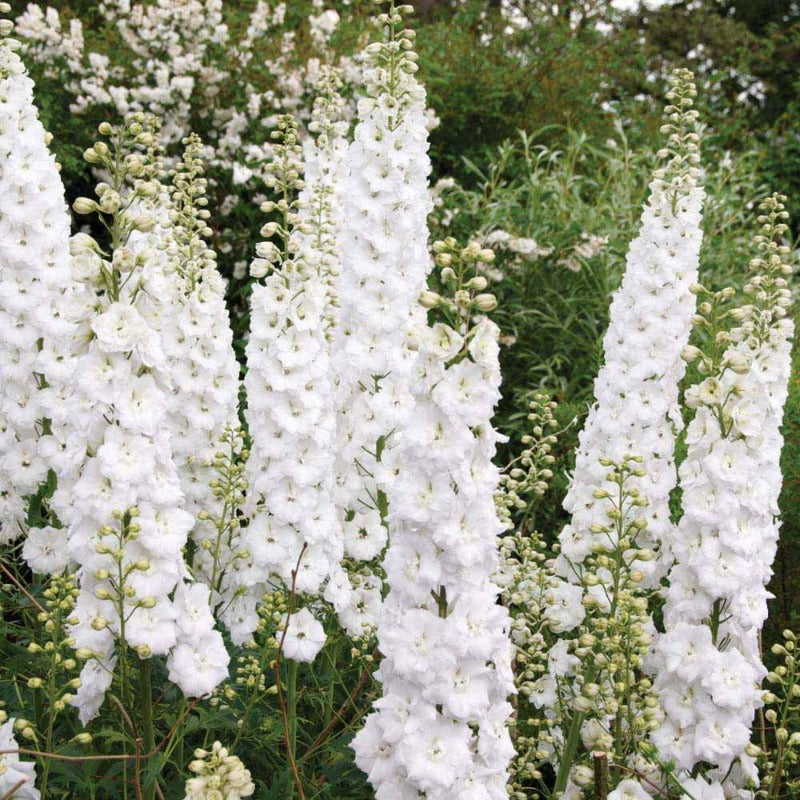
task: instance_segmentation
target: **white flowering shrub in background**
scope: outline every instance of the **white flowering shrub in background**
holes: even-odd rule
[[[744,289],[707,290],[698,283],[703,201],[693,75],[676,69],[669,88],[663,147],[620,286],[613,295],[604,353],[564,505],[571,519],[561,530],[538,529],[537,502],[555,478],[559,404],[540,393],[528,404],[521,452],[502,471],[495,462],[504,438],[492,424],[501,396],[501,330],[489,316],[500,308],[488,280],[500,278],[491,243],[523,260],[553,254],[533,239],[483,229],[462,246],[451,236],[429,245],[429,122],[408,5],[379,5],[373,16],[381,36],[350,62],[363,70],[353,123],[347,65],[315,64],[291,73],[292,34],[270,66],[283,97],[238,86],[214,55],[222,46],[245,73],[290,8],[257,0],[242,39],[224,28],[220,0],[151,3],[103,2],[96,9],[134,55],[132,75],[85,51],[79,23],[62,37],[58,13],[30,7],[20,18],[28,55],[72,76],[64,85],[77,113],[110,106],[123,121],[100,124],[101,140],[84,153],[98,180],[94,195],[73,203],[84,228],[72,236],[61,182],[8,21],[0,23],[0,421],[0,612],[0,799],[232,800],[259,796],[306,800],[526,800],[530,797],[695,800],[777,800],[800,751],[796,635],[786,630],[769,672],[760,645],[778,536],[781,430],[794,332],[785,197],[765,200]],[[247,340],[236,342],[214,248],[209,170],[225,165],[243,187],[257,171],[270,195],[256,197],[266,215],[250,267]],[[307,34],[324,57],[339,17],[316,2]],[[558,262],[571,275],[608,243],[587,237]],[[267,143],[243,154],[241,134],[254,119],[274,129]],[[188,129],[198,106],[211,112],[215,131],[207,145]],[[250,96],[246,113],[222,101],[241,88]]]
[[[282,113],[292,113],[304,129],[312,122],[316,85],[328,66],[336,66],[349,96],[363,82],[361,60],[337,53],[330,43],[340,24],[339,13],[322,0],[310,1],[301,31],[288,22],[297,14],[291,2],[260,0],[250,4],[249,14],[230,3],[228,10],[248,19],[246,25],[228,26],[222,0],[167,0],[135,2],[111,0],[96,4],[96,27],[55,4],[43,7],[30,2],[15,20],[25,55],[48,80],[57,80],[70,100],[69,113],[90,119],[119,118],[136,111],[156,114],[162,122],[162,136],[172,158],[182,139],[201,123],[206,165],[210,172],[216,235],[223,255],[232,251],[239,278],[244,277],[252,241],[247,241],[234,212],[253,215],[241,205],[258,206],[263,198],[264,166],[273,155],[269,133]],[[348,100],[341,110],[348,119],[355,115],[353,100]]]

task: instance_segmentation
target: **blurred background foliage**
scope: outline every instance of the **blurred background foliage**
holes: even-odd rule
[[[610,295],[620,280],[627,246],[634,234],[658,143],[666,77],[674,66],[687,66],[696,72],[704,131],[704,158],[708,195],[702,263],[703,280],[710,286],[739,285],[750,251],[754,204],[772,190],[787,193],[795,227],[800,216],[800,3],[789,0],[686,0],[651,7],[631,1],[625,11],[603,0],[418,0],[416,29],[421,77],[439,122],[431,138],[437,205],[432,221],[433,236],[488,237],[496,230],[537,245],[534,255],[499,247],[494,277],[504,338],[504,399],[498,417],[499,427],[512,437],[506,456],[525,429],[525,402],[536,390],[548,390],[561,404],[559,415],[568,428],[559,445],[559,480],[538,517],[555,532],[564,521],[560,506],[572,452],[600,361]],[[771,632],[800,621],[800,382],[795,370],[786,420],[784,532],[774,580]],[[87,193],[93,182],[80,153],[93,142],[94,125],[108,112],[98,108],[82,116],[71,113],[62,83],[39,64],[31,64],[39,106],[61,163],[69,197]],[[241,339],[246,331],[247,278],[235,277],[234,265],[250,260],[262,219],[251,197],[244,197],[218,227],[234,231],[219,263],[231,279],[231,311]],[[50,0],[64,19],[82,19],[88,48],[110,55],[123,70],[129,55],[95,0]],[[330,43],[336,52],[351,54],[363,43],[374,4],[368,0],[333,0],[324,6],[338,9],[342,20]],[[289,0],[284,28],[296,31],[298,64],[315,55],[312,40],[304,31],[313,0]],[[243,78],[224,88],[229,93],[244,92],[245,79],[262,91],[275,79],[266,67],[277,51],[266,46]],[[244,31],[257,0],[224,0],[225,18],[231,30]],[[228,177],[211,172],[219,203],[232,190]],[[198,108],[191,122],[201,137],[209,129],[206,110]],[[226,64],[231,58],[222,47],[213,56]],[[12,0],[16,13],[29,3]]]

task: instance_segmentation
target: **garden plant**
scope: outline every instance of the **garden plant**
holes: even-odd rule
[[[798,396],[793,354],[796,179],[769,147],[797,136],[787,84],[751,53],[735,71],[698,51],[684,59],[656,55],[660,35],[708,4],[446,0],[413,6],[392,1],[103,0],[61,8],[0,2],[0,800],[775,800],[800,796],[800,681],[796,591]],[[573,81],[583,128],[566,117],[538,126],[502,107],[507,96],[533,112],[578,53],[595,72]],[[756,23],[734,4],[714,3],[724,35],[779,45],[798,36],[797,9],[785,9],[786,33]],[[452,50],[485,99],[471,108]],[[615,63],[637,41],[640,65]],[[546,73],[552,37],[564,46]],[[624,94],[638,79],[648,94]]]

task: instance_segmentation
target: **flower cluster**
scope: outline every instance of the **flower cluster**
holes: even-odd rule
[[[157,224],[146,202],[161,195],[159,150],[153,120],[136,114],[122,126],[101,125],[112,146],[101,141],[86,153],[87,161],[107,168],[110,180],[97,185],[98,201],[79,197],[74,206],[79,213],[97,212],[111,234],[110,254],[85,233],[73,238],[73,278],[75,285],[76,348],[58,409],[52,411],[52,432],[59,445],[51,460],[59,481],[51,505],[67,528],[67,554],[80,567],[74,638],[77,647],[95,656],[83,669],[81,687],[73,700],[85,721],[95,714],[111,681],[116,639],[135,649],[140,658],[166,654],[190,640],[205,651],[215,650],[207,669],[172,670],[187,692],[209,692],[224,675],[227,656],[220,636],[202,628],[193,629],[182,605],[172,595],[187,575],[182,553],[195,518],[183,508],[184,499],[172,451],[169,422],[172,388],[170,368],[161,333],[174,309],[171,293],[144,268],[153,261],[147,250],[138,253],[134,233],[151,233]]]
[[[396,476],[387,490],[392,537],[383,563],[390,589],[378,625],[378,642],[384,658],[377,674],[383,686],[382,697],[353,744],[358,762],[381,798],[413,798],[419,792],[429,799],[463,797],[506,798],[508,767],[513,751],[507,725],[512,709],[506,698],[513,690],[508,612],[495,602],[500,590],[492,580],[498,566],[496,537],[503,529],[493,502],[499,475],[491,460],[499,437],[490,424],[499,395],[498,328],[478,313],[495,302],[491,295],[482,294],[487,279],[476,275],[477,267],[494,255],[473,245],[460,250],[453,240],[434,244],[443,284],[453,292],[449,297],[425,292],[422,299],[446,320],[418,333],[418,363],[413,418],[408,421],[391,460]]]
[[[700,222],[703,191],[697,184],[697,134],[693,131],[697,113],[690,107],[696,91],[686,70],[675,70],[668,98],[672,103],[665,108],[670,121],[662,129],[668,136],[668,145],[659,154],[669,160],[665,168],[656,171],[638,237],[630,245],[623,283],[612,299],[609,327],[604,339],[605,362],[595,382],[596,405],[592,407],[580,437],[574,475],[563,507],[573,516],[560,535],[559,571],[567,578],[575,580],[596,539],[589,529],[603,513],[594,492],[603,485],[605,469],[598,459],[603,457],[618,461],[626,454],[639,454],[643,459],[644,477],[639,488],[647,500],[646,535],[655,546],[670,533],[669,498],[677,480],[674,462],[675,431],[682,425],[678,401],[678,384],[686,369],[680,353],[688,341],[695,304],[690,288],[696,282],[701,238]],[[669,566],[656,559],[640,565],[654,582]]]
[[[387,28],[386,41],[368,45],[367,54],[373,64],[366,75],[367,93],[358,103],[358,124],[347,157],[341,196],[344,222],[337,246],[343,267],[339,321],[334,340],[333,372],[337,420],[336,505],[344,532],[345,552],[351,560],[348,571],[341,570],[328,585],[325,596],[333,604],[346,631],[352,636],[364,636],[375,629],[381,600],[381,577],[371,563],[381,555],[386,543],[386,483],[392,480],[390,456],[414,406],[410,388],[414,374],[415,355],[410,346],[415,331],[425,326],[424,311],[416,302],[432,265],[427,250],[427,218],[430,208],[427,179],[431,164],[428,157],[424,89],[414,77],[416,58],[413,48],[413,32],[402,28],[403,14],[409,7],[392,5],[389,12],[376,17],[379,26]]]
[[[745,292],[751,302],[727,312],[715,313],[719,304],[732,293],[722,292],[700,306],[697,325],[711,329],[706,352],[687,347],[686,359],[698,359],[703,380],[686,391],[686,402],[696,413],[687,430],[687,456],[680,469],[683,515],[669,547],[674,558],[664,614],[666,633],[660,637],[653,666],[657,673],[656,683],[667,718],[652,739],[664,756],[688,772],[700,761],[716,765],[734,787],[754,778],[753,761],[746,753],[754,711],[761,705],[759,685],[765,674],[759,651],[759,632],[767,616],[767,589],[778,540],[778,497],[782,483],[779,459],[783,441],[780,430],[789,377],[794,324],[785,314],[792,300],[786,279],[792,270],[785,260],[790,249],[779,242],[787,228],[782,197],[774,196],[762,203],[755,245],[760,254],[752,260]],[[720,319],[733,321],[733,329],[715,329]],[[728,772],[737,758],[740,768]]]
[[[252,443],[247,469],[249,484],[248,508],[251,518],[242,538],[251,555],[246,575],[247,590],[232,606],[244,610],[242,633],[251,633],[255,625],[254,602],[267,587],[265,583],[275,576],[291,589],[304,594],[317,594],[342,559],[342,542],[333,505],[335,422],[332,388],[331,345],[339,270],[335,244],[339,223],[337,188],[346,150],[337,75],[327,72],[312,125],[319,136],[306,144],[304,164],[293,118],[282,117],[272,170],[273,184],[282,199],[265,206],[266,211],[277,210],[283,220],[265,224],[261,235],[278,236],[284,245],[281,251],[271,240],[260,243],[251,271],[258,279],[273,270],[253,291],[251,302],[251,334],[247,347],[248,372],[245,382],[248,393],[247,417]]]
[[[195,760],[190,763],[189,769],[198,776],[189,779],[186,783],[184,800],[215,800],[220,797],[226,800],[239,800],[253,795],[255,786],[251,779],[250,773],[238,757],[230,754],[217,740],[210,750],[197,749],[194,754]]]
[[[232,344],[233,337],[225,299],[226,284],[216,268],[216,255],[204,239],[210,235],[202,145],[197,135],[185,138],[183,156],[172,175],[170,192],[155,199],[151,213],[163,216],[161,226],[146,234],[135,234],[128,246],[143,261],[142,281],[157,302],[148,304],[144,312],[159,333],[171,382],[167,397],[167,421],[173,460],[179,475],[185,510],[197,519],[190,535],[195,544],[194,577],[210,586],[215,606],[227,595],[223,588],[227,570],[235,566],[236,530],[226,526],[221,532],[215,523],[223,514],[226,496],[212,491],[219,472],[215,465],[222,437],[229,438],[238,427],[239,370]]]
[[[0,150],[4,162],[0,178],[0,338],[3,390],[0,406],[0,543],[13,540],[26,530],[27,498],[36,494],[48,475],[48,444],[43,439],[52,391],[41,391],[63,377],[62,341],[69,336],[71,325],[65,315],[64,292],[70,281],[69,244],[70,220],[56,162],[48,149],[49,138],[38,117],[33,98],[33,84],[16,52],[16,42],[8,37],[11,25],[3,19],[0,30]],[[33,545],[31,565],[37,572],[47,572],[60,560],[56,552],[59,533],[49,526],[33,533],[39,545]],[[37,560],[33,549],[46,551]]]

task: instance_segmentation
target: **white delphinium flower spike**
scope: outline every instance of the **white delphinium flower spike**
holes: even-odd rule
[[[242,531],[242,547],[250,554],[235,575],[241,586],[224,614],[235,640],[244,640],[256,626],[255,604],[272,580],[277,579],[304,595],[316,595],[342,560],[342,545],[334,510],[334,447],[335,413],[330,352],[336,313],[339,264],[335,246],[340,220],[338,193],[347,126],[342,121],[337,75],[326,72],[322,79],[312,127],[318,136],[306,143],[305,153],[297,142],[297,128],[291,117],[280,118],[282,143],[276,145],[272,172],[274,185],[283,196],[280,202],[267,204],[267,210],[277,210],[283,221],[267,223],[262,230],[264,237],[278,236],[283,242],[282,252],[271,240],[260,243],[250,272],[265,281],[254,286],[251,302],[251,333],[246,350],[248,369],[245,382],[248,398],[246,414],[252,443],[247,465],[249,525]]]
[[[358,764],[367,774],[379,797],[413,797],[420,793],[431,800],[476,797],[498,800],[507,797],[508,767],[514,751],[507,725],[512,709],[506,698],[515,690],[511,668],[510,620],[507,610],[496,602],[500,590],[492,579],[499,566],[497,536],[503,530],[494,501],[499,475],[492,461],[498,436],[490,424],[500,385],[498,328],[479,313],[495,304],[493,296],[479,293],[487,285],[476,269],[494,254],[473,244],[461,250],[450,240],[433,245],[446,283],[454,294],[438,301],[446,321],[417,330],[419,361],[414,387],[414,410],[391,457],[396,477],[387,487],[391,539],[384,563],[390,589],[378,625],[378,645],[384,656],[378,675],[384,690],[365,726],[353,743]]]
[[[391,454],[414,407],[410,388],[415,378],[414,331],[425,325],[424,313],[417,301],[433,265],[427,251],[427,219],[432,203],[427,187],[430,168],[425,112],[425,90],[412,74],[416,68],[412,32],[399,30],[401,17],[392,2],[390,13],[377,15],[378,25],[389,28],[389,41],[369,45],[366,95],[358,101],[358,124],[347,157],[347,174],[341,195],[345,221],[339,243],[342,272],[340,323],[336,337],[334,364],[337,417],[336,503],[351,568],[347,574],[343,569],[329,585],[325,596],[332,602],[347,633],[361,638],[375,629],[381,601],[381,579],[374,567],[385,546],[387,535],[386,484],[392,480]]]
[[[140,207],[155,216],[162,223],[149,232],[133,234],[128,248],[143,261],[142,279],[147,287],[141,310],[160,335],[172,384],[168,396],[168,425],[171,436],[171,448],[185,498],[185,509],[196,518],[191,534],[195,547],[193,565],[194,578],[209,585],[213,606],[222,604],[228,571],[235,568],[238,534],[232,515],[224,512],[226,497],[211,485],[218,476],[215,467],[222,437],[229,441],[238,427],[239,368],[233,347],[233,335],[225,300],[226,283],[216,268],[216,254],[205,241],[211,233],[206,221],[208,217],[202,143],[195,134],[184,140],[184,153],[172,176],[171,188]]]
[[[570,580],[577,580],[582,563],[598,540],[589,529],[603,514],[603,500],[594,494],[603,487],[606,468],[597,460],[604,457],[619,463],[627,454],[641,456],[644,475],[637,487],[647,504],[644,514],[647,524],[640,545],[657,548],[670,532],[669,497],[677,482],[674,460],[675,435],[682,425],[678,401],[678,385],[686,370],[680,354],[688,341],[696,300],[690,290],[697,280],[702,232],[700,226],[704,191],[698,184],[699,171],[698,136],[694,131],[697,112],[691,108],[696,91],[690,71],[678,69],[673,73],[666,111],[669,121],[662,129],[668,136],[668,144],[658,155],[669,160],[665,167],[655,171],[639,234],[629,248],[625,275],[611,303],[609,327],[604,339],[605,362],[595,382],[595,402],[579,438],[575,469],[563,507],[573,516],[560,535],[559,572]],[[636,563],[652,585],[663,575],[670,564],[658,558]]]
[[[168,420],[172,382],[154,310],[162,286],[144,273],[145,254],[136,255],[128,245],[132,232],[151,232],[157,223],[143,201],[159,195],[161,170],[155,120],[136,113],[122,126],[101,125],[101,133],[108,136],[111,146],[101,142],[86,152],[86,159],[109,170],[109,181],[97,185],[98,201],[79,197],[74,206],[79,213],[99,212],[107,217],[111,238],[108,256],[87,235],[77,239],[73,275],[83,289],[82,352],[77,356],[63,400],[64,410],[52,421],[53,435],[60,445],[52,460],[59,481],[51,505],[67,528],[67,553],[77,565],[80,591],[74,614],[78,621],[72,631],[76,647],[93,655],[81,672],[82,684],[73,700],[84,722],[95,714],[111,681],[118,646],[133,648],[140,658],[168,654],[181,642],[183,609],[172,596],[188,575],[182,552],[195,520],[186,510],[172,453]],[[223,649],[214,666],[228,659]]]
[[[766,672],[760,657],[759,634],[767,615],[768,584],[778,543],[778,499],[782,484],[780,457],[783,441],[780,429],[788,389],[794,324],[786,312],[792,301],[787,279],[793,270],[787,262],[789,248],[780,243],[787,229],[783,198],[776,195],[762,202],[755,245],[759,255],[750,262],[746,306],[717,314],[717,320],[731,318],[738,327],[717,333],[707,354],[696,348],[686,349],[688,359],[701,358],[704,380],[686,391],[686,404],[697,411],[687,430],[688,453],[680,469],[683,515],[670,548],[674,559],[664,611],[665,634],[660,637],[652,666],[667,719],[653,737],[665,759],[674,761],[681,770],[691,771],[700,761],[719,766],[710,775],[720,781],[727,776],[730,791],[753,779],[756,770],[747,751],[754,714],[762,704],[760,685]],[[722,290],[700,306],[702,325],[712,324],[717,305],[731,298],[733,290]]]
[[[0,543],[12,541],[26,531],[27,499],[47,480],[49,445],[42,440],[49,411],[48,399],[54,392],[42,392],[42,387],[59,383],[65,368],[63,345],[70,337],[68,287],[70,279],[70,220],[57,163],[48,149],[49,138],[40,121],[34,102],[34,86],[15,50],[16,42],[8,37],[12,25],[3,19],[0,41],[0,249]],[[37,544],[25,554],[35,572],[59,571],[66,566],[65,549],[59,543],[61,532],[50,527],[37,531]]]

